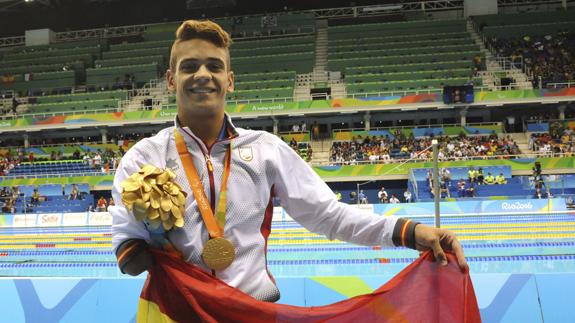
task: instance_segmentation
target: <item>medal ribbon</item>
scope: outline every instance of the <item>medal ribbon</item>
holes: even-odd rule
[[[192,190],[203,220],[211,239],[223,237],[226,216],[227,196],[227,182],[229,177],[231,160],[232,141],[230,140],[225,156],[224,169],[220,191],[220,197],[216,209],[216,217],[214,215],[200,179],[191,154],[188,149],[184,139],[177,129],[174,130],[176,146],[184,168],[187,178]]]

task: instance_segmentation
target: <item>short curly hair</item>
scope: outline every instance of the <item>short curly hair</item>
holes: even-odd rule
[[[214,22],[207,20],[200,21],[198,20],[186,20],[180,25],[176,31],[176,38],[171,48],[170,59],[170,69],[174,69],[176,64],[177,58],[174,54],[176,45],[180,42],[195,39],[202,39],[213,43],[215,46],[226,49],[228,54],[227,65],[230,66],[229,49],[232,43],[232,40],[230,36],[221,26]]]

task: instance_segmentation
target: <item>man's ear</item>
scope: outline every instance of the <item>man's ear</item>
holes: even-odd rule
[[[174,73],[170,70],[172,69],[167,69],[165,77],[166,77],[167,85],[168,90],[172,93],[175,93],[176,89],[174,78]]]
[[[235,76],[233,72],[234,71],[230,71],[229,73],[228,71],[228,83],[227,92],[232,93],[234,92],[234,84]]]

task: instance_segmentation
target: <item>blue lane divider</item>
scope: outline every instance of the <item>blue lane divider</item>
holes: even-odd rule
[[[388,259],[337,259],[315,260],[269,260],[267,265],[274,266],[299,265],[323,265],[325,264],[330,265],[337,264],[335,265],[354,264],[373,264],[396,263],[412,263],[417,258],[390,258]],[[544,255],[522,256],[504,256],[482,257],[468,257],[466,258],[468,262],[486,262],[507,261],[511,262],[518,261],[540,261],[563,260],[575,260],[575,255],[570,254],[568,255]]]
[[[285,253],[308,252],[329,252],[352,251],[378,251],[387,250],[392,251],[398,249],[395,247],[378,247],[374,248],[369,246],[329,247],[318,246],[318,247],[279,248],[272,247],[268,248],[268,253]],[[74,256],[87,255],[104,256],[115,255],[111,250],[92,250],[78,251],[64,250],[28,251],[0,250],[6,256]],[[523,243],[496,243],[474,244],[463,244],[463,249],[508,248],[531,248],[554,247],[575,247],[575,241],[569,242],[545,242]]]
[[[464,249],[482,248],[518,248],[563,247],[575,246],[575,242],[536,242],[534,243],[497,243],[475,244],[464,244],[462,245]],[[388,250],[397,250],[397,247],[383,247],[379,248],[359,246],[357,247],[319,247],[297,248],[269,248],[268,253],[281,252],[318,252],[341,251],[368,251],[375,250],[373,251]]]

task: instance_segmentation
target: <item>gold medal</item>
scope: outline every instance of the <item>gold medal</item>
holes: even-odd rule
[[[221,237],[213,238],[207,241],[205,245],[201,255],[204,262],[210,269],[217,270],[222,270],[228,267],[233,261],[235,257],[235,249],[232,243],[226,239]]]

